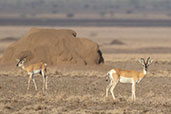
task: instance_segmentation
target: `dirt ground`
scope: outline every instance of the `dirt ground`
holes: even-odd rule
[[[8,67],[4,67],[0,66],[0,114],[7,114],[11,113],[16,114],[78,114],[148,114],[170,114],[171,112],[171,74],[170,70],[171,66],[170,42],[171,28],[109,28],[106,27],[102,28],[79,28],[72,28],[80,34],[77,35],[91,38],[95,41],[99,43],[102,50],[105,61],[105,63],[101,65],[87,66],[58,66],[48,67],[48,89],[44,94],[42,91],[42,80],[41,76],[36,76],[35,79],[38,87],[38,91],[34,90],[33,82],[31,82],[30,90],[27,90],[27,81],[28,77],[25,72],[20,69],[18,69],[14,66]],[[108,98],[105,97],[105,89],[108,83],[110,83],[105,81],[106,72],[115,67],[125,69],[141,71],[142,69],[141,65],[136,61],[143,56],[145,58],[150,56],[154,61],[150,67],[147,76],[136,86],[136,93],[137,101],[133,102],[131,100],[131,84],[123,84],[119,83],[114,91],[117,100],[113,101],[110,93]],[[1,38],[11,37],[18,38],[22,37],[25,32],[30,28],[28,27],[20,27],[16,28],[12,27],[0,27]],[[0,42],[0,49],[4,50],[11,42]],[[109,44],[116,39],[124,43],[123,45]],[[126,49],[131,51],[125,51]]]

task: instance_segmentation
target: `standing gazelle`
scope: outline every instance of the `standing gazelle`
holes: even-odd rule
[[[116,68],[112,69],[107,73],[107,77],[106,82],[109,78],[110,82],[108,86],[107,84],[106,91],[106,97],[108,97],[108,92],[110,88],[111,95],[112,93],[113,100],[115,100],[115,96],[113,92],[114,89],[118,82],[125,83],[132,83],[132,100],[135,101],[136,99],[135,93],[136,87],[136,83],[138,83],[144,78],[147,73],[148,68],[149,66],[152,62],[152,61],[149,56],[146,61],[142,58],[138,61],[143,65],[143,70],[142,72],[138,72],[133,70],[123,70]]]
[[[44,93],[44,89],[47,89],[47,76],[45,75],[46,69],[47,64],[42,62],[36,64],[32,64],[26,67],[24,65],[24,61],[25,63],[26,59],[27,58],[23,57],[20,59],[16,59],[18,63],[17,64],[17,65],[15,66],[20,67],[27,72],[29,76],[28,81],[27,90],[29,90],[31,78],[34,84],[35,89],[37,92],[37,86],[34,78],[34,74],[40,73],[41,76],[42,74],[43,82],[43,89],[42,87]]]

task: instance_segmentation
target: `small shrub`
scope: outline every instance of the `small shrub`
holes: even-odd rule
[[[112,45],[122,45],[126,44],[121,41],[116,39],[114,40],[109,44]]]

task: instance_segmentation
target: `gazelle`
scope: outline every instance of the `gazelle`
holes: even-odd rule
[[[43,89],[42,87],[44,93],[44,89],[47,89],[47,77],[45,73],[47,68],[46,69],[47,64],[42,62],[35,64],[30,65],[26,67],[25,68],[24,64],[26,60],[26,59],[27,58],[23,57],[20,59],[16,59],[18,63],[17,64],[17,65],[15,66],[20,67],[27,72],[29,76],[28,81],[27,90],[29,90],[30,86],[30,84],[31,78],[34,84],[35,89],[37,92],[37,86],[34,78],[34,74],[40,73],[38,74],[42,75],[43,81]]]
[[[136,83],[138,83],[146,76],[148,69],[149,65],[153,62],[152,61],[150,58],[149,56],[145,62],[144,58],[142,58],[138,61],[143,65],[143,70],[142,72],[138,72],[133,70],[123,70],[116,68],[112,69],[107,73],[107,77],[106,81],[108,81],[109,78],[110,82],[108,86],[107,84],[106,91],[106,97],[108,97],[108,94],[109,88],[112,95],[114,101],[115,100],[115,96],[113,91],[118,82],[125,83],[131,83],[132,85],[132,100],[135,101],[136,99],[135,93],[136,87]]]

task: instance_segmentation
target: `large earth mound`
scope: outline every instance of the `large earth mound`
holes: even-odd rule
[[[95,64],[99,64],[104,61],[103,60],[102,54],[97,43],[85,38],[77,38],[76,36],[76,32],[75,32],[71,30],[67,30],[61,29],[63,30],[48,29],[44,29],[32,28],[27,35],[23,38],[22,38],[8,47],[4,53],[0,62],[2,64],[16,64],[16,58],[20,59],[22,57],[26,57],[27,63],[29,64],[39,62],[45,62],[49,65],[71,64],[76,64],[85,65],[89,64],[90,65]]]

